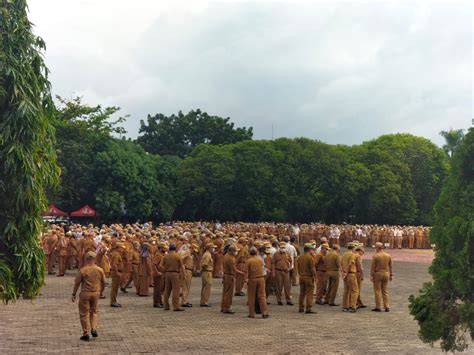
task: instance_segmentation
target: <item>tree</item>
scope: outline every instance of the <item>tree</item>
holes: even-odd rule
[[[453,153],[462,140],[464,136],[464,131],[463,129],[459,129],[455,130],[453,129],[448,130],[450,131],[441,131],[440,134],[445,139],[446,143],[443,147],[443,148],[450,158],[451,156],[452,158]]]
[[[32,26],[27,17],[27,5],[25,0],[0,1],[0,164],[1,168],[0,173],[0,217],[0,298],[7,302],[19,296],[30,297],[37,295],[44,281],[44,255],[39,243],[42,226],[41,214],[48,208],[44,189],[48,186],[57,183],[59,171],[54,150],[54,130],[51,123],[53,108],[47,69],[41,53],[45,48],[44,41],[32,33]]]
[[[443,186],[440,196],[435,207],[436,221],[430,234],[430,241],[436,245],[436,254],[430,270],[434,282],[425,283],[418,297],[410,296],[410,312],[418,322],[420,326],[420,338],[424,341],[432,344],[436,341],[441,340],[441,346],[444,351],[461,351],[467,348],[467,334],[474,340],[474,158],[474,129],[471,128],[454,152],[451,163],[451,171]]]
[[[204,112],[198,109],[185,114],[180,111],[177,115],[167,116],[163,114],[157,114],[154,116],[148,115],[147,124],[143,120],[139,121],[141,126],[139,132],[141,135],[137,138],[137,142],[148,152],[163,155],[176,155],[180,157],[186,157],[198,144],[210,144],[214,145],[223,144],[229,144],[252,139],[253,133],[252,128],[235,128],[234,123],[230,122],[230,118],[223,118],[216,116],[211,116]]]

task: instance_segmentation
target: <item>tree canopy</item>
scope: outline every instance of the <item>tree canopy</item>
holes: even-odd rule
[[[147,152],[162,155],[175,155],[181,157],[188,156],[196,146],[203,143],[210,144],[228,144],[246,140],[251,140],[253,136],[253,129],[244,127],[240,128],[236,128],[229,118],[224,118],[217,116],[212,116],[198,109],[184,114],[180,111],[177,115],[173,114],[169,116],[160,113],[153,116],[148,115],[146,124],[142,119],[140,122],[139,136],[137,141]]]
[[[470,129],[468,133],[455,151],[452,158],[450,174],[447,178],[435,207],[436,220],[430,235],[430,240],[436,244],[436,256],[429,270],[433,277],[433,281],[424,285],[419,296],[410,296],[410,312],[420,324],[420,336],[423,341],[430,343],[440,340],[442,349],[446,351],[463,351],[467,346],[467,339],[468,335],[474,340],[474,158],[474,129]]]
[[[0,167],[0,239],[0,297],[6,302],[13,300],[18,296],[33,297],[38,293],[43,283],[44,276],[44,254],[39,244],[39,239],[42,228],[41,215],[47,208],[45,188],[58,182],[59,171],[53,146],[54,140],[54,130],[51,122],[54,106],[51,98],[48,71],[43,61],[42,52],[46,47],[42,39],[34,35],[26,11],[26,0],[0,2]]]
[[[450,158],[452,156],[456,148],[461,142],[464,136],[464,130],[462,129],[451,129],[447,131],[441,131],[440,134],[444,138],[446,142],[443,148]]]

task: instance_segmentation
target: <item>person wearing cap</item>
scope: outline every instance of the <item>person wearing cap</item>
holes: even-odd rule
[[[284,241],[279,244],[279,251],[273,255],[272,260],[272,275],[276,281],[276,294],[278,305],[283,305],[282,298],[282,289],[284,290],[286,303],[288,305],[293,305],[291,294],[290,285],[290,278],[289,271],[292,263],[291,256],[287,252],[287,245]]]
[[[205,251],[202,257],[201,262],[201,275],[202,285],[201,292],[200,307],[211,307],[208,303],[210,297],[212,281],[213,261],[213,255],[216,246],[212,243],[207,243],[205,247]]]
[[[128,289],[131,284],[133,280],[133,282],[136,292],[137,296],[139,293],[139,281],[138,270],[140,262],[140,242],[136,240],[132,244],[132,249],[130,252],[131,262],[131,266],[130,271],[127,282],[126,281],[124,289]]]
[[[316,286],[317,290],[316,295],[316,304],[323,305],[326,303],[323,300],[327,291],[326,263],[326,255],[329,248],[329,244],[322,244],[320,247],[321,251],[317,254],[315,259],[316,279]],[[333,244],[336,245],[338,244]]]
[[[249,314],[249,318],[255,318],[255,306],[257,298],[262,314],[262,318],[268,318],[269,316],[267,308],[265,290],[264,267],[264,263],[262,259],[257,256],[257,250],[255,247],[251,247],[249,253],[250,255],[246,262],[246,279],[244,282],[247,286]]]
[[[192,307],[192,305],[189,301],[189,295],[191,288],[192,279],[193,275],[194,257],[199,251],[199,246],[196,244],[191,244],[186,252],[182,252],[181,255],[184,267],[185,267],[185,273],[184,278],[182,284],[182,290],[181,292],[182,296],[181,307]]]
[[[338,244],[334,244],[331,249],[326,255],[325,262],[326,269],[327,289],[326,293],[325,298],[326,303],[330,306],[339,306],[335,302],[335,297],[336,299],[338,289],[341,270],[341,258],[339,252],[340,248]]]
[[[153,308],[163,308],[163,302],[162,297],[164,286],[164,272],[161,266],[162,261],[166,253],[167,247],[165,242],[159,242],[157,250],[153,256],[152,261],[152,266],[153,288]]]
[[[184,309],[179,307],[179,300],[180,286],[181,284],[180,279],[180,275],[183,279],[185,273],[185,269],[181,259],[180,255],[176,253],[176,244],[169,244],[169,253],[163,257],[160,268],[165,271],[165,276],[164,283],[165,281],[164,300],[164,310],[166,311],[170,309],[169,300],[170,295],[172,294],[172,303],[173,311],[184,311]]]
[[[235,276],[235,296],[244,296],[246,295],[242,292],[244,280],[246,277],[246,262],[248,258],[248,253],[247,240],[245,237],[241,237],[238,242],[237,249],[239,250],[236,259],[236,264],[238,269],[244,273],[243,275],[239,273]]]
[[[356,306],[358,290],[356,276],[357,269],[355,260],[356,256],[353,251],[355,247],[354,243],[348,243],[347,248],[348,249],[344,254],[341,259],[342,276],[344,283],[343,306],[343,311],[345,312],[356,313]]]
[[[58,258],[58,277],[63,276],[65,275],[66,271],[67,262],[68,254],[68,248],[69,240],[62,234],[64,233],[59,233],[58,239],[56,245],[56,251]]]
[[[222,235],[224,235],[220,232],[216,232],[216,237],[214,240],[215,248],[215,252],[213,255],[213,263],[214,267],[213,272],[213,278],[222,278],[223,276],[223,244]]]
[[[293,259],[293,268],[290,272],[291,284],[293,286],[297,286],[297,276],[298,272],[297,267],[297,259],[300,254],[299,246],[298,245],[297,240],[297,236],[293,235],[290,239],[290,243],[293,247],[296,252],[296,254]],[[299,234],[299,228],[297,225],[298,230],[297,228]]]
[[[356,277],[358,288],[357,300],[356,305],[358,309],[361,308],[367,308],[364,304],[361,299],[361,289],[363,278],[364,280],[363,269],[362,256],[363,256],[365,252],[364,251],[363,244],[359,243],[358,243],[355,248],[356,262],[356,269],[357,267]]]
[[[152,267],[151,256],[149,250],[149,242],[144,242],[141,246],[138,269],[138,287],[137,294],[142,297],[145,297],[149,295],[149,289],[150,279],[152,272]]]
[[[237,255],[237,249],[235,245],[231,244],[227,248],[223,258],[223,284],[221,306],[221,312],[225,314],[234,314],[235,312],[231,310],[232,303],[234,290],[234,279],[236,274],[244,274],[243,272],[237,269],[235,259]]]
[[[105,287],[105,275],[103,270],[94,264],[96,254],[90,250],[84,257],[84,265],[79,271],[76,277],[74,287],[72,294],[72,302],[75,302],[78,289],[81,285],[81,291],[79,295],[79,300],[78,304],[80,320],[83,332],[83,334],[79,339],[86,341],[90,340],[89,331],[93,337],[97,337],[97,310],[99,298]]]
[[[312,255],[314,252],[314,245],[310,243],[305,243],[304,248],[304,253],[298,258],[299,282],[300,291],[299,298],[299,312],[302,313],[304,312],[310,314],[317,312],[312,311],[313,296],[314,286],[314,281],[316,274],[314,266],[314,259]]]
[[[383,251],[383,244],[379,242],[375,243],[376,253],[372,256],[371,271],[371,280],[373,283],[375,298],[375,308],[371,311],[380,312],[381,310],[381,305],[383,300],[383,305],[386,312],[389,312],[388,282],[393,280],[392,260],[390,255]]]
[[[117,301],[117,296],[123,269],[122,250],[124,247],[122,243],[117,243],[112,245],[112,250],[110,262],[111,270],[111,274],[112,282],[110,294],[110,307],[122,307]]]
[[[75,267],[77,268],[79,264],[78,255],[78,242],[74,235],[71,231],[67,231],[66,235],[69,239],[68,248],[68,269],[71,270]]]

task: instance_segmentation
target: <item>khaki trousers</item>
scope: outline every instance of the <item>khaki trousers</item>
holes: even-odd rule
[[[305,276],[299,275],[299,285],[300,289],[299,300],[299,310],[303,310],[310,311],[312,307],[313,300],[314,282],[314,278],[311,276]]]
[[[189,303],[189,296],[193,274],[192,270],[185,269],[185,275],[184,279],[182,283],[182,304],[186,304]]]
[[[259,303],[262,315],[268,315],[266,300],[265,291],[265,280],[263,276],[259,278],[249,279],[247,288],[248,296],[249,317],[255,317],[255,302],[257,298]]]
[[[164,310],[170,310],[169,298],[172,293],[172,304],[173,310],[179,309],[179,303],[180,281],[180,274],[177,272],[166,272],[165,275],[164,303]]]
[[[163,304],[162,297],[163,277],[161,276],[154,276],[153,279],[154,284],[153,293],[153,305],[161,305]]]
[[[239,273],[237,273],[235,277],[235,293],[239,293],[242,292],[243,285],[245,277],[246,276]],[[237,269],[243,272],[246,272],[246,264],[244,263],[240,263],[237,265]]]
[[[340,277],[339,275],[339,271],[326,271],[327,285],[327,289],[325,297],[325,301],[329,304],[335,304],[335,298],[336,298],[339,285],[339,281]]]
[[[66,271],[67,261],[67,255],[63,256],[58,256],[59,265],[58,266],[59,271],[59,275],[64,275]]]
[[[383,302],[384,308],[389,308],[388,286],[389,278],[389,272],[375,272],[374,277],[373,285],[374,289],[375,297],[376,308],[381,309],[382,300]]]
[[[116,274],[112,274],[111,279],[112,277],[112,282],[110,294],[110,303],[111,305],[117,303],[117,296],[120,285],[121,276]]]
[[[343,308],[351,308],[356,309],[357,298],[358,292],[357,282],[355,273],[349,273],[345,279],[344,282]]]
[[[234,276],[229,274],[224,274],[223,277],[223,288],[222,292],[221,311],[229,311],[231,307],[233,298],[234,286]]]
[[[204,305],[209,303],[208,302],[210,297],[212,281],[212,271],[205,271],[203,270],[201,275],[202,283],[201,296],[200,305]]]
[[[290,276],[288,271],[284,271],[276,270],[275,274],[276,286],[277,287],[276,292],[277,301],[280,302],[282,301],[282,290],[284,290],[285,296],[286,301],[291,301],[290,279]]]
[[[356,275],[356,279],[358,288],[357,299],[357,303],[356,301],[357,306],[362,306],[363,304],[363,302],[361,300],[361,293],[362,279],[362,275],[361,273],[357,273]]]
[[[81,291],[78,304],[80,320],[82,328],[84,334],[88,334],[91,329],[96,331],[97,327],[97,312],[98,300],[100,296],[100,292],[87,292]]]
[[[327,291],[327,281],[326,272],[324,271],[317,271],[316,274],[316,283],[317,289],[316,298],[316,302],[321,302],[324,297]]]

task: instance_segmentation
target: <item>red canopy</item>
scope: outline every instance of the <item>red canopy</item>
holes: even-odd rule
[[[70,213],[70,216],[73,217],[92,217],[96,216],[96,212],[93,208],[88,205],[86,205],[84,206],[78,210]]]
[[[58,216],[65,217],[69,215],[65,212],[56,207],[53,203],[48,206],[48,210],[46,214],[45,212],[44,215],[49,216]]]

